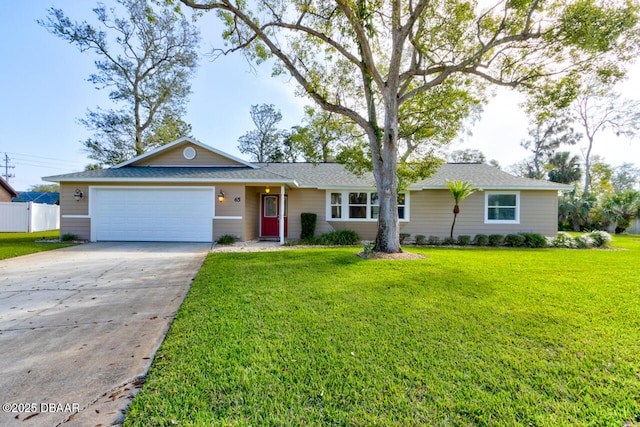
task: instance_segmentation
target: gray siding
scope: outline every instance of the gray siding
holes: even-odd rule
[[[224,235],[231,235],[237,238],[238,240],[243,241],[245,240],[243,221],[242,219],[213,219],[213,240],[214,242],[219,238]]]
[[[288,220],[288,238],[294,240],[300,238],[301,232],[301,213],[316,213],[317,217],[315,235],[318,236],[324,233],[335,230],[326,220],[326,210],[325,206],[326,200],[326,194],[325,190],[305,189],[288,190],[289,203]]]
[[[245,240],[254,240],[258,239],[259,235],[260,207],[260,192],[264,187],[245,187],[245,200],[244,226]]]
[[[81,240],[90,240],[90,236],[91,226],[89,218],[66,218],[62,217],[60,223],[60,235],[62,236],[66,234],[72,234],[76,236]]]
[[[454,237],[461,235],[492,234],[504,234],[523,232],[533,232],[548,236],[554,236],[557,232],[557,191],[520,191],[520,224],[485,224],[485,192],[479,192],[474,194],[460,203],[460,212],[457,218],[454,233]],[[411,193],[410,210],[411,221],[407,223],[401,223],[401,232],[411,234],[410,240],[414,239],[415,235],[436,236],[442,238],[449,237],[450,230],[453,218],[453,200],[448,190],[430,190]]]
[[[239,163],[231,159],[222,156],[193,144],[184,144],[176,147],[168,151],[149,158],[142,159],[141,161],[135,163],[136,166],[151,166],[155,165],[164,166],[168,165],[175,166],[244,166]],[[193,147],[196,151],[196,157],[190,160],[184,158],[183,152],[186,147]]]

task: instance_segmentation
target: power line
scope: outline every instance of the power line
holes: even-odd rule
[[[16,161],[15,164],[21,166],[29,166],[36,167],[44,169],[51,169],[67,171],[75,169],[77,170],[81,170],[84,168],[77,164],[74,166],[52,166],[51,164],[22,161]]]
[[[67,164],[71,166],[77,165],[78,162],[68,160],[54,158],[47,156],[40,156],[29,154],[10,152],[7,154],[11,154],[15,160],[22,161],[36,162],[57,164],[55,165],[63,164]],[[35,159],[44,159],[44,161],[34,160]]]

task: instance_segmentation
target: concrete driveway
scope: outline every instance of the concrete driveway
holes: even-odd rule
[[[140,387],[154,355],[210,248],[210,244],[176,243],[93,243],[0,261],[0,401],[3,405],[0,420],[1,426],[82,426],[111,425],[121,419],[122,412]]]

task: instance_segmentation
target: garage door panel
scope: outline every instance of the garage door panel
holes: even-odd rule
[[[214,188],[168,188],[146,187],[144,188],[121,188],[95,189],[92,213],[92,225],[95,229],[94,240],[135,241],[204,241],[208,242],[212,240],[212,223],[214,204]]]

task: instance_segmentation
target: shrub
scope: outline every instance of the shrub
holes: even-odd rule
[[[434,236],[432,235],[428,237],[427,242],[428,245],[432,245],[436,246],[440,244],[440,240],[438,236]]]
[[[66,242],[79,240],[78,239],[78,238],[75,234],[67,233],[60,237],[60,241]]]
[[[498,234],[492,234],[488,236],[488,240],[489,246],[491,246],[496,247],[501,245],[505,236]]]
[[[610,243],[612,239],[611,235],[605,231],[594,231],[589,234],[589,236],[593,239],[594,243],[594,247],[603,247]]]
[[[313,237],[315,233],[317,214],[313,213],[301,213],[301,240],[305,240],[306,238]]]
[[[353,245],[359,244],[360,240],[360,236],[355,231],[351,230],[343,230],[339,231],[335,231],[323,234],[318,239],[317,243],[323,245],[336,245],[340,246]]]
[[[216,240],[216,243],[219,244],[224,245],[233,244],[236,240],[235,236],[227,234],[223,235]]]
[[[471,236],[467,235],[459,235],[457,241],[458,245],[462,246],[466,246],[470,244],[471,242]]]
[[[410,235],[409,233],[400,233],[399,236],[400,244],[404,244],[404,241],[411,236]]]
[[[572,236],[565,232],[560,231],[555,238],[551,239],[551,246],[558,248],[576,248],[576,243]]]
[[[426,237],[423,235],[416,235],[416,239],[415,241],[416,245],[425,245],[426,243]]]
[[[531,248],[542,248],[547,246],[547,242],[545,237],[537,233],[518,233],[525,238],[524,246]]]
[[[456,240],[453,238],[448,237],[450,238],[445,238],[442,242],[443,245],[451,246],[456,244]]]
[[[584,235],[577,236],[574,238],[575,246],[580,249],[587,249],[591,248],[595,246],[595,242],[593,238],[592,238],[587,234],[582,234]]]
[[[478,246],[487,246],[489,242],[489,236],[485,234],[477,234],[474,238],[474,244]]]
[[[505,237],[504,242],[505,246],[514,247],[523,247],[525,246],[525,242],[526,240],[524,236],[520,234],[509,234]]]

